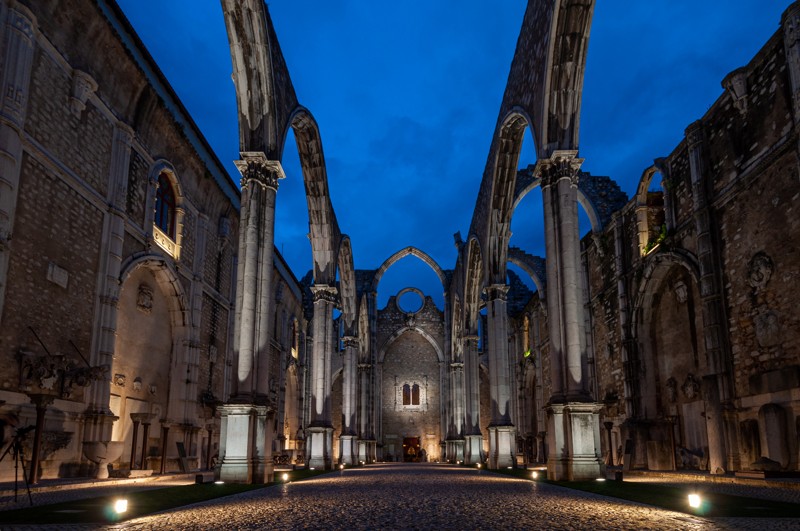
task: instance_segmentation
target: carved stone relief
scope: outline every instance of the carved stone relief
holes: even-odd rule
[[[748,283],[753,289],[756,294],[765,288],[771,277],[774,271],[774,264],[771,258],[765,252],[758,252],[753,256],[748,265]]]
[[[666,383],[667,393],[667,397],[670,403],[675,403],[677,400],[677,393],[678,385],[677,381],[674,377],[670,377]]]
[[[779,318],[778,314],[771,310],[765,308],[754,318],[756,339],[760,347],[772,347],[781,344],[781,334]]]
[[[681,388],[682,388],[683,392],[687,399],[691,400],[699,396],[700,388],[700,383],[693,374],[689,373],[686,378]]]
[[[675,283],[673,288],[677,301],[682,304],[686,303],[688,296],[688,289],[685,283],[681,281]]]
[[[138,288],[137,303],[137,308],[142,312],[149,315],[152,311],[154,290],[146,284],[140,284]]]

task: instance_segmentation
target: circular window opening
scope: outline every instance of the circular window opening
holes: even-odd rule
[[[406,288],[397,294],[397,305],[400,311],[409,314],[416,313],[421,310],[424,304],[424,295],[420,290],[413,288]]]

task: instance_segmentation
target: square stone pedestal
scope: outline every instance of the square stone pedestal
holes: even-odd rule
[[[468,435],[465,437],[465,441],[464,464],[474,464],[481,463],[483,459],[482,451],[483,449],[483,441],[482,435]]]
[[[274,473],[271,451],[272,439],[271,423],[267,420],[272,416],[267,406],[247,404],[229,404],[220,406],[221,420],[220,449],[221,460],[217,479],[228,482],[260,484],[272,482]]]
[[[512,425],[508,426],[489,426],[489,462],[488,467],[491,469],[506,468],[515,466],[516,443],[515,442],[515,427]]]
[[[599,413],[603,406],[596,403],[566,403],[564,404],[553,404],[548,407],[548,435],[549,456],[547,464],[548,472],[548,479],[559,481],[564,480],[573,481],[599,478],[603,473],[600,440]]]
[[[310,427],[306,429],[307,437],[306,445],[307,453],[307,467],[311,468],[327,470],[332,469],[333,465],[332,458],[333,427]]]
[[[341,464],[352,465],[356,463],[357,442],[355,435],[342,435],[340,438],[340,445],[341,455],[340,460]]]

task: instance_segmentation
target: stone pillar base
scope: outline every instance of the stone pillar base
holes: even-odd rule
[[[363,461],[364,463],[368,462],[369,457],[368,452],[368,446],[371,441],[364,439],[358,440],[358,445],[357,462],[359,463]]]
[[[491,469],[505,468],[515,466],[515,458],[516,450],[515,435],[516,431],[513,425],[507,426],[489,426],[489,462],[488,467]]]
[[[465,439],[464,464],[473,464],[482,463],[483,459],[483,440],[482,435],[467,435]]]
[[[446,458],[448,462],[453,463],[464,462],[464,451],[465,441],[462,439],[448,439],[446,442]]]
[[[257,484],[268,483],[273,480],[273,469],[271,449],[267,443],[267,430],[271,429],[271,423],[267,423],[268,407],[249,404],[227,404],[219,407],[221,416],[220,451],[221,458],[217,474],[220,481]]]
[[[558,481],[573,481],[600,478],[605,471],[602,462],[600,438],[599,411],[603,408],[602,404],[580,402],[582,403],[551,404],[548,408],[548,446],[551,450],[547,461],[548,479]]]
[[[328,470],[333,468],[332,452],[333,434],[333,427],[310,427],[306,429],[307,436],[306,445],[308,458],[306,465],[309,468]]]
[[[356,437],[352,435],[342,435],[340,438],[340,448],[341,452],[340,463],[347,465],[352,465],[356,463],[356,454],[357,450],[356,446],[357,444]]]

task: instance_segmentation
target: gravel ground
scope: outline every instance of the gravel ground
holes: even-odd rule
[[[708,519],[563,488],[455,466],[424,464],[382,464],[337,472],[312,479],[235,495],[136,519],[103,528],[118,530],[184,529],[496,529],[640,530],[711,529],[800,530],[800,519]],[[52,526],[48,529],[89,529],[81,526]],[[17,526],[17,530],[47,529],[43,526]]]

